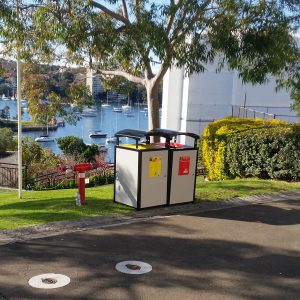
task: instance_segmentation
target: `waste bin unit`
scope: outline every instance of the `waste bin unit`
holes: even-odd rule
[[[168,197],[167,204],[170,205],[184,203],[194,202],[195,198],[195,191],[196,177],[198,154],[197,140],[200,139],[198,135],[191,133],[179,132],[161,129],[155,129],[147,132],[147,136],[161,136],[166,138],[166,145],[165,146],[169,148],[169,158]],[[188,136],[193,139],[193,146],[186,145],[177,143],[177,138],[182,135]],[[164,143],[159,143],[159,145],[164,146]]]
[[[120,203],[140,209],[149,207],[167,205],[167,200],[168,167],[169,151],[166,147],[160,145],[150,144],[145,131],[135,130],[122,130],[115,134],[117,140],[115,150],[115,174],[114,201]],[[120,144],[119,142],[122,137],[130,138],[135,140],[135,144]],[[143,138],[147,140],[146,143],[140,143]]]

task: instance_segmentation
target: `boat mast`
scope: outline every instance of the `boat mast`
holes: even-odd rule
[[[47,121],[46,125],[47,137],[48,135],[48,130],[49,132],[48,127],[48,115],[47,118],[46,123]]]

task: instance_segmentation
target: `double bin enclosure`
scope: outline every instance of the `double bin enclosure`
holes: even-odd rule
[[[120,203],[140,209],[149,207],[170,205],[174,204],[194,202],[198,151],[197,145],[198,135],[191,133],[185,133],[162,129],[157,129],[146,132],[138,130],[126,130],[118,131],[115,135],[117,139],[115,153],[115,174],[114,201]],[[195,141],[193,146],[179,144],[175,141],[179,135],[185,135],[190,137]],[[150,137],[157,136],[165,139],[165,143],[150,143]],[[133,144],[120,144],[120,138],[132,139],[136,142]]]

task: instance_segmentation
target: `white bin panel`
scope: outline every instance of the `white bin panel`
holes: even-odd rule
[[[115,193],[115,201],[121,203],[137,208],[137,202],[138,180],[138,152],[126,149],[116,148],[116,170]]]
[[[194,186],[195,174],[197,155],[197,150],[182,150],[178,151],[173,151],[172,177],[171,181],[170,204],[184,203],[193,201],[194,193]],[[189,160],[185,161],[185,158],[189,158]],[[184,167],[187,166],[187,168]]]
[[[167,201],[166,199],[167,195],[167,187],[168,165],[168,150],[163,150],[161,151],[151,151],[142,153],[142,169],[141,192],[141,208],[163,205],[166,205]],[[159,174],[154,174],[155,170],[149,169],[155,165],[151,165],[151,159],[156,157],[160,159],[160,168],[158,162],[157,168],[158,172],[160,169],[161,173]]]

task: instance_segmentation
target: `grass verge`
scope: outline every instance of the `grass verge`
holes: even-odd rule
[[[85,217],[107,215],[118,213],[127,213],[134,210],[126,206],[113,203],[113,185],[104,186],[86,189],[87,206],[81,207],[77,207],[75,204],[76,189],[45,191],[24,191],[22,200],[17,200],[17,191],[0,190],[0,230],[9,229],[14,229],[29,226],[65,220],[77,219]],[[215,182],[207,182],[198,176],[196,190],[196,198],[199,200],[219,200],[250,195],[300,189],[300,183],[288,183],[269,180],[249,179],[244,179],[230,180]]]
[[[241,197],[258,194],[272,193],[277,192],[293,190],[300,190],[300,182],[289,182],[270,180],[263,180],[254,178],[246,179],[239,179],[219,181],[215,181],[207,182],[202,179],[198,178],[196,188],[196,198],[199,200],[222,200],[231,198],[236,197]]]

